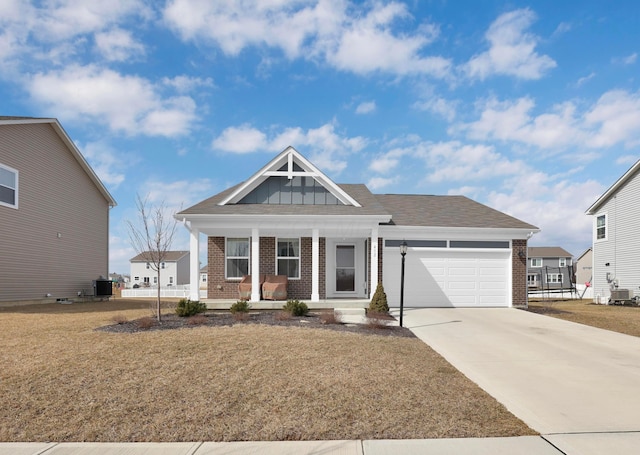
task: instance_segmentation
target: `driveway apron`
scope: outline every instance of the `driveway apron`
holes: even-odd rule
[[[405,309],[404,326],[409,328],[421,339],[533,429],[543,434],[566,433],[626,432],[640,431],[640,338],[630,336],[514,309]]]

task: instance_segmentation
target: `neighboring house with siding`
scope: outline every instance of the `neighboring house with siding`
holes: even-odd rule
[[[238,299],[238,284],[245,275],[251,275],[251,299],[260,308],[260,275],[287,275],[287,298],[301,299],[313,307],[345,306],[350,301],[355,305],[367,305],[378,283],[383,283],[391,306],[399,305],[401,257],[399,247],[404,240],[407,244],[404,304],[409,307],[444,307],[523,306],[527,304],[526,259],[527,241],[539,228],[462,196],[372,194],[364,184],[336,184],[292,147],[288,147],[245,181],[176,214],[190,232],[191,272],[190,283],[199,281],[198,258],[200,235],[206,236],[208,245],[207,302],[221,304]],[[191,287],[191,299],[198,299],[197,286]]]
[[[640,160],[639,160],[587,209],[586,214],[593,217],[593,284],[594,299],[607,302],[611,294],[611,289],[627,289],[638,296],[640,292],[640,230],[637,223],[640,218]]]
[[[571,289],[573,282],[573,269],[572,254],[560,247],[555,246],[553,247],[528,247],[528,253],[527,276],[527,286],[530,291],[539,290],[546,290]]]
[[[0,121],[0,302],[43,302],[75,297],[80,293],[93,293],[93,281],[108,276],[109,212],[116,202],[56,119],[43,118],[3,117]]]
[[[587,283],[591,284],[593,273],[593,256],[592,249],[591,247],[586,250],[576,259],[575,263],[575,267],[576,285],[586,285]]]
[[[168,251],[164,260],[160,265],[160,286],[162,287],[189,284],[190,256],[190,251]],[[146,287],[150,286],[155,287],[158,283],[158,273],[152,269],[152,265],[146,258],[145,252],[139,254],[130,260],[131,286],[136,285]]]

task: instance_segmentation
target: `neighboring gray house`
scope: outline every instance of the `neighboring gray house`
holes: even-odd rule
[[[343,307],[348,304],[366,306],[378,283],[383,283],[390,305],[399,305],[401,258],[399,247],[404,240],[407,244],[404,304],[409,307],[500,307],[523,306],[527,304],[526,269],[526,249],[528,240],[539,228],[462,196],[374,194],[363,184],[336,184],[292,147],[288,147],[245,181],[174,215],[189,229],[191,254],[191,299],[198,299],[199,266],[198,261],[200,234],[207,236],[208,248],[207,299],[221,305],[238,298],[238,285],[243,276],[250,275],[251,297],[255,309],[260,307],[260,277],[266,275],[287,275],[287,297],[304,300],[312,307]]]
[[[640,230],[638,222],[640,218],[640,159],[603,194],[594,203],[585,213],[593,217],[593,290],[596,301],[607,302],[611,294],[611,289],[628,290],[630,297],[640,292]]]
[[[163,287],[187,284],[189,283],[190,259],[190,251],[167,251],[165,261],[161,262],[160,279],[160,286]],[[158,279],[157,271],[153,270],[151,265],[145,258],[145,253],[141,253],[130,260],[131,286],[135,285],[146,287],[156,287]]]
[[[527,286],[530,291],[539,290],[548,290],[571,289],[573,281],[573,271],[572,254],[559,247],[528,247],[528,253],[527,276]]]
[[[110,194],[56,119],[12,117],[0,117],[0,302],[52,301],[75,297],[80,293],[93,293],[93,280],[108,276],[109,210],[117,204]]]

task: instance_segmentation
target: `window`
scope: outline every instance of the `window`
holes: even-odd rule
[[[249,238],[226,238],[226,278],[231,279],[239,279],[249,274]]]
[[[562,278],[562,274],[561,274],[551,273],[553,274],[548,274],[546,275],[546,279],[547,283],[561,283],[563,282]]]
[[[289,278],[300,278],[300,239],[283,238],[277,240],[277,249],[276,254],[277,258],[277,275],[285,275]]]
[[[137,276],[135,276],[134,279],[134,281],[139,281],[139,277]]]
[[[18,209],[18,171],[9,167],[0,164],[0,205]]]
[[[607,237],[607,224],[606,215],[601,215],[596,217],[596,240],[605,240]]]
[[[559,258],[559,267],[566,267],[568,265],[567,260],[566,258]]]
[[[537,282],[537,275],[535,274],[528,274],[527,277],[527,285],[530,287],[537,287],[538,283]]]
[[[531,258],[531,267],[533,268],[537,268],[542,267],[542,258]]]
[[[154,275],[153,280],[154,285],[156,285],[158,281],[157,280],[157,276],[155,276]]]
[[[147,261],[146,265],[146,269],[150,269],[150,265]]]
[[[149,278],[150,277],[144,277],[144,283],[148,285],[150,281]]]
[[[171,276],[169,278],[169,286],[172,286],[174,282],[174,278],[175,277]]]
[[[162,262],[161,264],[161,268],[164,269],[165,269],[165,262]]]

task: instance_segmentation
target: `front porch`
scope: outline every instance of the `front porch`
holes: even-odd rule
[[[363,298],[365,299],[323,299],[315,301],[304,299],[299,300],[305,303],[310,310],[329,309],[359,309],[368,308],[371,299]],[[255,302],[249,302],[251,306],[251,310],[279,310],[285,305],[286,301],[277,301],[264,300]],[[201,299],[206,304],[208,309],[213,310],[228,310],[232,304],[236,303],[238,299]]]

